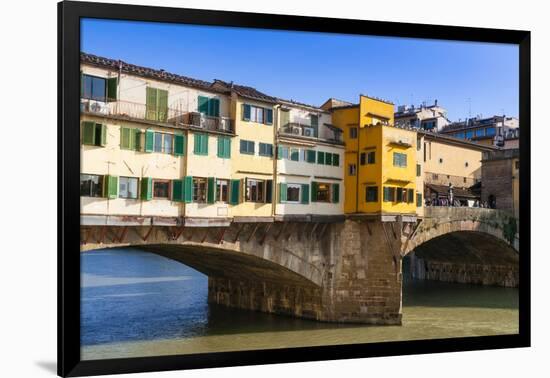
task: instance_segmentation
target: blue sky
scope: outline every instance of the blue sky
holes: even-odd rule
[[[519,72],[518,49],[516,45],[444,41],[266,30],[89,19],[83,19],[81,26],[81,51],[94,54],[209,81],[220,79],[254,87],[267,94],[320,106],[329,96],[356,103],[360,93],[389,100],[399,105],[425,102],[430,105],[435,99],[448,110],[448,115],[451,120],[477,115],[490,116],[495,114],[518,115],[518,98]]]

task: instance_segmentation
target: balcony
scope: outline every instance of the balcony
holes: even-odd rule
[[[120,119],[131,120],[162,125],[184,128],[190,127],[203,129],[207,131],[213,131],[227,133],[234,133],[233,123],[229,117],[212,117],[196,112],[190,112],[172,108],[158,109],[143,104],[117,100],[111,101],[107,99],[104,101],[81,98],[80,105],[80,111],[83,113],[93,114]]]
[[[315,138],[317,138],[317,132],[316,128],[312,127],[311,125],[303,124],[295,122],[291,122],[281,127],[281,133],[286,134]]]

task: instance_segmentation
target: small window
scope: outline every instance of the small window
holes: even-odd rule
[[[98,101],[106,101],[107,85],[106,86],[107,81],[106,79],[83,74],[82,77],[82,82],[81,97],[86,99],[90,99]]]
[[[260,141],[259,146],[259,155],[261,156],[265,156],[272,157],[273,155],[273,145],[271,144],[261,143]]]
[[[206,202],[207,192],[207,178],[193,177],[193,202],[200,203],[204,203]]]
[[[241,140],[240,141],[240,152],[244,154],[247,154],[254,155],[255,151],[255,144],[253,141]]]
[[[375,164],[375,151],[369,151],[367,155],[367,164]]]
[[[396,195],[395,202],[402,202],[404,201],[403,190],[402,188],[396,188]]]
[[[339,166],[340,156],[339,154],[333,154],[332,165],[335,166]]]
[[[290,160],[295,161],[299,161],[299,149],[293,148],[291,148],[290,151]]]
[[[416,166],[416,176],[419,177],[421,176],[421,166],[422,165],[418,164]]]
[[[378,200],[378,187],[374,186],[367,186],[366,189],[366,202],[377,202]]]
[[[416,193],[416,206],[418,207],[422,207],[422,194],[420,193]]]
[[[81,174],[80,177],[80,196],[85,197],[102,197],[103,181],[103,176],[99,175],[95,175]]]
[[[164,199],[168,199],[170,196],[170,184],[169,180],[153,180],[153,198]]]
[[[247,179],[246,182],[246,193],[245,197],[246,201],[253,202],[257,202],[261,203],[265,202],[264,188],[265,184],[265,180]]]
[[[155,132],[154,135],[154,144],[153,151],[156,152],[171,154],[173,150],[173,136],[170,134]]]
[[[317,151],[317,163],[320,164],[325,164],[325,153],[321,151]]]
[[[439,158],[439,163],[442,164],[443,162],[443,158]]]
[[[360,155],[360,165],[365,165],[366,163],[366,153],[364,152],[363,151]]]
[[[395,197],[395,187],[384,187],[383,200],[385,202],[393,202]]]
[[[356,164],[348,164],[348,175],[351,176],[356,176]]]
[[[468,167],[469,165],[469,163],[467,162],[465,162],[465,167]]]
[[[309,163],[315,163],[316,161],[316,152],[313,150],[307,150],[306,153],[306,161]]]
[[[279,154],[278,158],[283,159],[289,159],[289,148],[284,146],[278,146]]]
[[[216,201],[221,202],[227,203],[228,199],[228,194],[229,180],[223,179],[217,179],[216,182]]]
[[[330,202],[330,184],[324,183],[318,183],[316,189],[316,201],[319,202]]]
[[[407,155],[403,153],[394,152],[393,155],[393,166],[398,167],[407,167]]]
[[[349,130],[350,134],[350,138],[352,139],[356,139],[357,138],[357,134],[358,130],[357,127],[351,127]]]
[[[421,138],[417,138],[417,150],[421,150],[422,145],[422,141]]]
[[[119,177],[119,197],[129,199],[138,199],[138,179],[131,177]]]
[[[299,184],[287,184],[286,187],[286,192],[287,190],[286,197],[286,202],[293,202],[297,203],[300,202],[301,194],[301,187],[303,187]]]

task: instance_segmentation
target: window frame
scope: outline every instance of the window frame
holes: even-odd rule
[[[228,203],[229,199],[229,192],[230,180],[228,179],[224,179],[216,178],[215,181],[215,197],[214,201],[217,203]],[[223,186],[222,182],[225,182],[226,191],[225,195],[226,195],[225,201],[223,198],[223,190],[221,190],[222,185]]]
[[[199,177],[193,176],[192,181],[192,202],[195,203],[207,203],[208,195],[208,179],[205,177]],[[201,184],[205,185],[202,189],[202,196],[205,198],[202,200],[198,200],[201,188],[200,187]]]
[[[240,141],[239,150],[241,154],[251,155],[255,155],[255,142],[253,141],[242,139],[240,139]],[[246,150],[243,150],[243,141],[246,145]],[[252,146],[252,151],[250,152],[248,147],[249,147]]]
[[[245,178],[245,193],[244,197],[246,202],[259,203],[265,203],[266,197],[266,186],[267,180],[261,179],[249,178]],[[261,184],[261,197],[260,199],[260,192],[257,188],[256,195],[254,199],[252,199],[252,191],[251,187],[252,187],[251,183],[256,183],[256,188],[260,187],[259,184]]]
[[[407,160],[407,155],[406,153],[398,152],[393,152],[393,166],[396,167],[402,168],[406,168],[408,164]]]
[[[301,203],[302,193],[302,184],[292,183],[285,183],[286,187],[286,200],[280,202],[285,203],[297,204]],[[289,197],[289,189],[296,189],[297,187],[298,191],[297,200],[290,200]]]
[[[127,176],[119,176],[118,181],[118,187],[119,185],[118,192],[118,198],[129,199],[135,200],[139,199],[140,193],[139,178],[135,177]],[[122,181],[126,179],[126,180],[131,180],[135,180],[136,184],[135,189],[136,187],[135,197],[123,196],[122,193],[121,184],[122,186]],[[128,186],[129,188],[129,184],[127,182],[127,188],[126,190],[129,194]]]
[[[171,189],[170,180],[164,179],[154,179],[153,177],[152,182],[152,199],[172,200],[171,199]],[[164,196],[160,197],[156,195],[156,191],[155,186],[158,183],[166,184],[168,189],[167,190],[167,195],[165,198]]]
[[[365,191],[366,193],[365,202],[370,203],[377,203],[378,201],[378,186],[366,186],[366,190]],[[370,194],[374,193],[374,199],[369,197],[369,192]]]
[[[100,198],[103,197],[104,179],[104,175],[90,174],[80,173],[80,197],[96,198]],[[84,176],[97,177],[98,181],[99,182],[95,185],[99,188],[98,195],[93,195],[94,191],[92,190],[93,186],[91,184],[90,187],[90,195],[83,195],[82,192],[82,176]]]

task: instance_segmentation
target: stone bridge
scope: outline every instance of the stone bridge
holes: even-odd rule
[[[442,268],[439,275],[433,272],[438,261],[445,261],[446,238],[452,241],[456,256],[456,235],[483,235],[482,241],[492,250],[504,250],[509,255],[517,255],[518,236],[515,231],[513,218],[494,210],[466,208],[426,208],[424,217],[393,215],[374,216],[354,215],[343,217],[253,218],[218,220],[122,216],[103,216],[81,215],[81,251],[88,251],[103,248],[133,246],[173,259],[196,269],[209,277],[208,302],[239,308],[296,316],[324,321],[381,324],[401,324],[402,262],[404,256],[414,250],[414,271],[423,272],[424,278],[443,279],[448,278],[448,271]],[[457,271],[474,269],[483,264],[483,250],[472,244],[477,261],[458,267]],[[434,257],[432,252],[419,252],[423,247],[434,243],[443,247],[443,251]],[[492,272],[493,260],[486,268],[499,279],[479,283],[502,284],[502,274]]]

